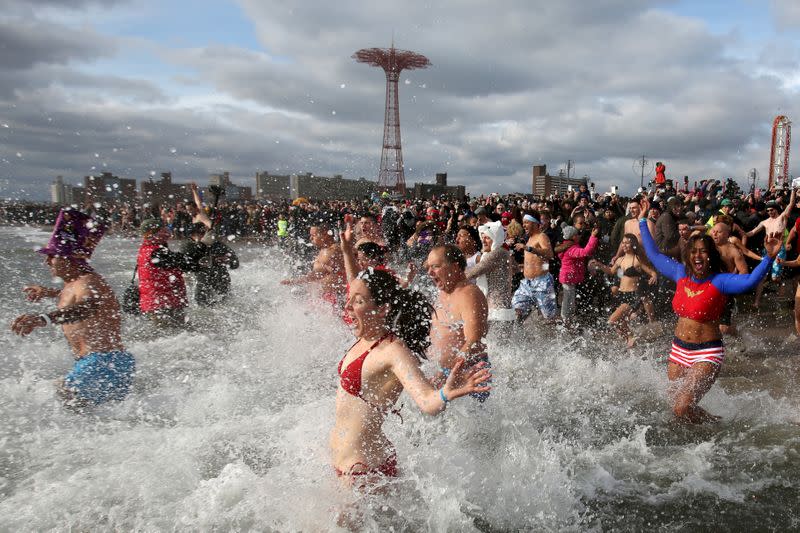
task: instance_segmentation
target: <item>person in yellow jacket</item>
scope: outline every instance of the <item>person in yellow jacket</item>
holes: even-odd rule
[[[288,222],[286,218],[285,214],[281,213],[278,218],[277,225],[277,235],[282,242],[288,236]]]

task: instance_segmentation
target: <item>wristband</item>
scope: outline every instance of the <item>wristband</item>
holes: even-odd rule
[[[439,389],[439,394],[442,401],[445,406],[449,403],[449,401],[446,397],[443,391],[443,388]]]
[[[48,327],[52,325],[52,320],[49,316],[49,315],[44,313],[37,316],[45,321],[45,326]]]

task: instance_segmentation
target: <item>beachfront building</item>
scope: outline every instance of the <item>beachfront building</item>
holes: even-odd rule
[[[434,197],[439,198],[445,196],[460,201],[465,198],[465,186],[461,185],[447,186],[447,173],[436,173],[436,183],[414,183],[413,192],[414,199],[430,199]]]
[[[186,202],[191,202],[192,198],[191,191],[188,184],[181,184],[173,183],[171,172],[162,172],[158,181],[155,181],[151,178],[141,183],[140,192],[142,201],[152,204],[160,205],[163,204],[173,204],[178,200],[182,200]]]
[[[224,192],[225,199],[229,201],[244,201],[251,200],[253,196],[251,187],[237,185],[231,182],[229,171],[225,171],[221,174],[214,174],[209,177],[209,186],[216,186],[221,188]]]
[[[64,183],[63,178],[60,174],[50,186],[51,194],[51,203],[60,206],[69,205],[73,203],[73,188],[71,185]]]
[[[275,175],[265,172],[257,172],[255,178],[256,182],[255,193],[256,198],[270,200],[274,200],[287,199],[291,198],[290,179],[290,175]]]
[[[546,165],[534,165],[532,173],[532,194],[535,195],[545,197],[555,194],[563,195],[573,189],[577,189],[581,185],[588,185],[588,180],[586,177],[580,178],[567,178],[561,170],[557,176],[552,176],[547,173]]]
[[[364,178],[354,179],[346,179],[337,174],[332,177],[316,176],[310,173],[290,175],[289,183],[290,195],[292,199],[302,197],[317,200],[350,200],[355,199],[360,200],[369,197],[379,190],[376,182],[369,181]]]
[[[123,203],[134,202],[136,199],[136,180],[118,177],[109,172],[104,172],[98,176],[89,175],[84,177],[83,185],[84,193],[83,203]]]

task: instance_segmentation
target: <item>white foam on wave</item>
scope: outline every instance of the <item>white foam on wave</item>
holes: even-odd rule
[[[735,501],[779,481],[775,472],[745,471],[749,465],[779,464],[780,444],[770,437],[778,425],[785,428],[798,407],[789,400],[758,391],[726,392],[723,379],[702,403],[725,420],[706,430],[674,426],[668,410],[665,370],[654,349],[644,348],[630,353],[588,338],[534,336],[515,345],[489,335],[495,386],[489,401],[481,406],[469,398],[455,401],[441,417],[423,416],[404,394],[403,423],[389,415],[384,429],[397,448],[402,477],[374,495],[342,490],[329,465],[328,434],[333,422],[337,362],[353,339],[339,317],[322,304],[277,283],[286,269],[271,251],[241,249],[242,267],[234,273],[233,299],[213,311],[190,309],[199,326],[193,331],[154,337],[141,318],[125,318],[127,348],[136,355],[138,372],[134,390],[126,401],[80,416],[60,408],[50,382],[70,368],[66,345],[57,331],[38,331],[26,340],[0,333],[8,350],[0,356],[0,405],[3,409],[0,457],[0,530],[96,529],[217,529],[332,530],[339,512],[360,513],[365,529],[458,530],[491,529],[581,529],[603,523],[594,503],[634,498],[646,505],[664,505],[700,494]],[[136,241],[107,238],[96,265],[120,293],[128,280]],[[0,320],[7,322],[25,306],[15,286],[0,296]],[[48,276],[33,260],[14,272],[14,285]],[[789,426],[786,437],[797,438],[800,433]]]

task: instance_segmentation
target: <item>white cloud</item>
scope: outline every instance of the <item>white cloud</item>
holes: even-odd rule
[[[44,183],[57,174],[88,174],[95,152],[103,154],[107,169],[141,178],[151,169],[175,171],[176,177],[204,179],[205,174],[227,168],[243,179],[261,169],[375,177],[380,154],[385,83],[381,70],[357,63],[349,57],[359,48],[388,45],[394,28],[396,45],[426,54],[433,63],[429,69],[404,73],[400,89],[400,108],[407,182],[428,178],[443,170],[450,173],[450,182],[465,182],[473,191],[530,190],[530,165],[546,162],[553,171],[570,158],[603,189],[613,183],[629,190],[639,186],[630,164],[640,153],[665,160],[674,176],[745,175],[750,166],[766,171],[770,122],[775,114],[796,115],[796,54],[770,55],[772,63],[734,59],[727,52],[731,37],[710,34],[704,22],[670,14],[658,2],[611,0],[599,2],[439,2],[432,5],[372,3],[357,1],[293,3],[241,0],[264,50],[215,45],[182,49],[170,43],[146,43],[102,34],[102,28],[85,29],[97,38],[81,44],[75,27],[65,27],[60,40],[35,39],[26,60],[0,84],[0,120],[14,125],[0,131],[0,173],[13,180]],[[132,46],[143,47],[176,70],[175,76],[145,77],[133,65],[129,75],[104,76],[86,72],[86,65],[102,58],[108,63]],[[23,159],[7,156],[18,151],[27,155]]]

